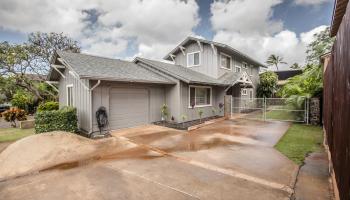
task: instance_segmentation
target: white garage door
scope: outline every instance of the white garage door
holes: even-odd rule
[[[148,90],[144,89],[126,88],[112,88],[110,91],[110,105],[109,120],[109,124],[111,129],[117,129],[131,127],[139,125],[146,124],[149,122],[149,95]]]

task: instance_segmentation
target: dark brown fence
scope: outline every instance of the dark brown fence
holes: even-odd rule
[[[349,3],[347,12],[338,31],[336,41],[333,47],[331,58],[324,73],[324,103],[323,101],[324,108],[323,113],[324,127],[326,131],[328,144],[332,159],[332,162],[339,192],[340,199],[345,200],[350,200],[350,18]]]

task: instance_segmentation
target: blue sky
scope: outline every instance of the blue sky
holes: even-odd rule
[[[302,63],[305,58],[305,48],[312,39],[312,35],[324,29],[324,25],[329,25],[331,21],[333,5],[333,0],[233,0],[229,1],[197,0],[184,1],[180,0],[137,0],[121,1],[107,0],[100,2],[93,0],[35,0],[26,3],[20,0],[1,0],[0,5],[0,41],[8,41],[14,43],[25,42],[27,34],[34,31],[51,32],[63,32],[75,39],[81,44],[84,52],[110,57],[129,59],[135,56],[141,56],[159,59],[188,35],[198,36],[225,43],[263,62],[270,53],[280,54],[290,63],[295,62]],[[67,7],[68,2],[71,6]]]

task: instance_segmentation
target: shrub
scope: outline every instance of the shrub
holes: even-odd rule
[[[168,110],[168,106],[165,104],[164,103],[161,107],[161,110],[162,120],[167,120],[167,118],[169,114]]]
[[[266,72],[259,75],[260,79],[260,82],[257,88],[257,96],[261,98],[264,97],[268,98],[272,97],[273,93],[275,92],[278,80],[278,78],[277,74],[271,71],[267,72]]]
[[[39,105],[37,110],[38,112],[45,111],[59,110],[59,104],[58,102],[50,101],[48,102],[46,102]]]
[[[54,131],[62,131],[73,132],[77,132],[78,128],[77,123],[78,122],[77,117],[77,113],[76,108],[70,107],[65,107],[59,110],[45,111],[37,112],[35,115],[35,129],[36,133],[40,133]]]
[[[31,108],[34,103],[34,96],[29,93],[21,91],[17,91],[16,94],[13,95],[11,102],[12,106],[17,107],[21,109],[23,109],[27,111],[28,111],[30,106]]]
[[[12,127],[16,127],[16,120],[21,121],[26,120],[26,112],[24,110],[17,108],[10,108],[10,109],[1,113],[4,118],[5,121],[10,122]]]

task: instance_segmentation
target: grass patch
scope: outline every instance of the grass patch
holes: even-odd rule
[[[302,164],[306,155],[311,152],[317,151],[322,148],[323,136],[323,131],[321,127],[301,124],[292,124],[286,133],[275,146],[276,149],[293,161],[297,164]]]
[[[0,131],[0,142],[8,142],[17,140],[27,136],[35,134],[34,133],[34,129],[29,129],[11,128],[1,128]]]
[[[266,117],[267,119],[282,120],[294,120],[296,119],[295,115],[291,112],[286,110],[273,110],[266,112]]]

